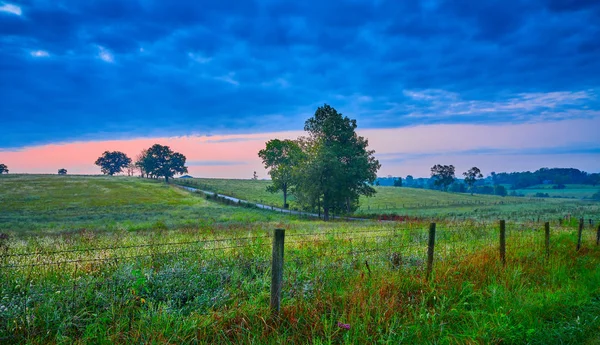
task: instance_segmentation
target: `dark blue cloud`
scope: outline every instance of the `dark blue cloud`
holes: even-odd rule
[[[1,148],[60,141],[118,138],[133,136],[233,133],[298,129],[315,108],[325,102],[359,121],[360,127],[386,127],[433,123],[471,123],[524,122],[600,116],[599,84],[600,66],[600,2],[591,0],[477,1],[466,0],[418,1],[373,0],[313,1],[280,2],[275,0],[166,2],[162,1],[63,1],[33,0],[0,3],[0,117],[4,134]]]

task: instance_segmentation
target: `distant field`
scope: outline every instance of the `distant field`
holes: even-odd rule
[[[279,206],[283,206],[283,196],[282,192],[272,193],[266,191],[267,186],[271,185],[271,181],[263,180],[233,179],[193,178],[195,179],[176,179],[175,183],[193,186],[203,190],[211,191],[249,201],[257,203],[263,203],[268,205]],[[293,206],[295,205],[293,196],[291,196],[288,202]]]
[[[12,231],[21,232],[92,230],[134,230],[191,227],[221,223],[236,223],[244,224],[277,220],[282,217],[271,212],[237,207],[228,207],[207,200],[203,197],[157,181],[137,178],[89,176],[17,175],[2,175],[0,179],[0,232]]]
[[[582,199],[590,198],[596,192],[600,191],[600,186],[583,185],[575,184],[567,184],[565,189],[552,189],[553,185],[537,185],[529,187],[525,189],[514,190],[518,193],[527,196],[535,196],[536,193],[547,193],[551,197],[571,198]]]
[[[522,197],[505,197],[486,195],[473,195],[462,193],[451,193],[436,191],[410,188],[378,187],[376,196],[372,198],[362,198],[359,213],[369,214],[392,213],[413,216],[429,216],[439,218],[513,219],[524,220],[553,219],[567,215],[574,217],[595,218],[600,218],[600,203],[578,200]]]
[[[600,217],[600,202],[585,202],[577,200],[519,197],[504,197],[488,195],[471,195],[467,193],[450,193],[424,189],[388,187],[375,187],[377,193],[373,198],[362,197],[360,201],[360,207],[357,213],[365,215],[374,214],[391,214],[445,218],[467,218],[496,219],[500,218],[530,220],[561,217],[570,214],[575,217],[579,216],[595,218]],[[192,180],[178,180],[177,183],[186,183],[200,188],[251,201],[265,203],[269,205],[282,206],[282,193],[270,193],[265,190],[271,181],[212,179],[194,179]],[[297,208],[292,195],[289,202],[292,208]]]

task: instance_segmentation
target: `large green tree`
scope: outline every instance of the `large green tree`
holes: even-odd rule
[[[166,182],[168,183],[169,179],[176,174],[181,174],[189,172],[186,166],[185,167],[186,158],[183,154],[172,151],[169,146],[164,146],[159,144],[155,144],[150,148],[146,150],[144,155],[141,160],[143,169],[149,176],[156,177],[164,177]]]
[[[110,152],[106,151],[96,160],[95,165],[100,166],[102,173],[112,176],[116,173],[122,172],[122,169],[126,167],[131,163],[131,159],[124,153],[119,151],[114,151]]]
[[[296,172],[298,184],[296,188],[302,196],[301,200],[308,201],[312,204],[317,203],[317,207],[323,209],[324,220],[328,220],[331,209],[344,210],[349,213],[357,208],[360,195],[370,196],[375,194],[375,189],[371,186],[377,178],[376,173],[380,167],[379,161],[375,159],[373,150],[368,150],[368,140],[356,134],[355,130],[357,127],[356,120],[343,116],[332,107],[326,104],[317,109],[314,115],[306,121],[304,129],[309,135],[302,141],[306,158],[303,164]]]
[[[0,164],[0,174],[6,173],[7,175],[9,172],[8,167],[4,164]]]
[[[266,148],[259,151],[258,155],[262,160],[265,168],[269,169],[269,174],[272,180],[272,184],[266,188],[268,191],[273,193],[279,191],[283,191],[283,207],[288,208],[287,200],[288,194],[290,189],[294,183],[294,178],[293,173],[303,159],[303,153],[298,143],[292,140],[284,140],[274,139],[266,142]]]
[[[448,186],[454,182],[455,178],[455,167],[452,165],[444,165],[436,164],[431,169],[431,176],[434,180],[434,185],[439,186],[445,191],[447,190]]]

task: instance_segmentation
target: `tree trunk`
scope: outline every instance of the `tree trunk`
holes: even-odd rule
[[[324,206],[323,209],[324,210],[323,215],[323,220],[325,221],[329,221],[329,208],[328,206]]]
[[[287,205],[287,185],[284,184],[283,189],[282,187],[283,192],[283,196],[284,200],[283,207],[285,209]]]
[[[318,209],[318,217],[320,220],[321,216],[321,207],[320,198],[319,196],[317,205]]]
[[[165,176],[165,181],[168,185],[169,181],[169,177],[167,176]]]

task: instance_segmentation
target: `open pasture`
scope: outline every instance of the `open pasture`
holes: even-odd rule
[[[485,195],[462,193],[450,193],[438,191],[403,187],[375,187],[377,194],[372,197],[360,197],[360,207],[356,213],[368,217],[373,215],[390,214],[405,216],[414,216],[441,219],[462,219],[466,218],[496,220],[502,218],[523,221],[528,221],[542,219],[556,219],[569,214],[573,217],[587,217],[600,214],[600,202],[545,198],[518,197]],[[270,193],[265,190],[271,182],[260,180],[244,180],[206,179],[195,179],[178,180],[177,183],[193,186],[198,188],[236,197],[240,199],[281,207],[283,198],[281,193]],[[290,207],[294,209],[298,207],[292,195],[289,199]]]
[[[287,343],[340,344],[373,343],[512,344],[593,343],[598,340],[600,304],[600,248],[597,244],[597,223],[583,227],[581,249],[576,251],[578,227],[577,219],[559,224],[558,219],[550,218],[550,240],[547,248],[543,222],[507,221],[505,265],[500,258],[498,222],[448,217],[437,222],[432,265],[428,275],[429,221],[391,222],[367,221],[326,223],[314,220],[302,220],[277,213],[220,204],[173,186],[135,178],[105,177],[12,176],[0,178],[3,206],[0,245],[0,344],[128,344],[132,343],[231,344],[274,344]],[[273,229],[285,228],[284,262],[281,312],[274,318],[269,307]],[[96,219],[78,219],[77,214],[95,209]],[[41,212],[43,216],[26,219],[29,212]]]
[[[254,209],[231,207],[208,201],[201,195],[187,192],[176,187],[152,180],[129,177],[32,175],[0,175],[0,232],[24,233],[37,234],[44,232],[91,230],[117,231],[121,230],[132,231],[155,229],[196,228],[209,225],[228,224],[248,224],[256,221],[267,222],[285,219],[270,212]]]

